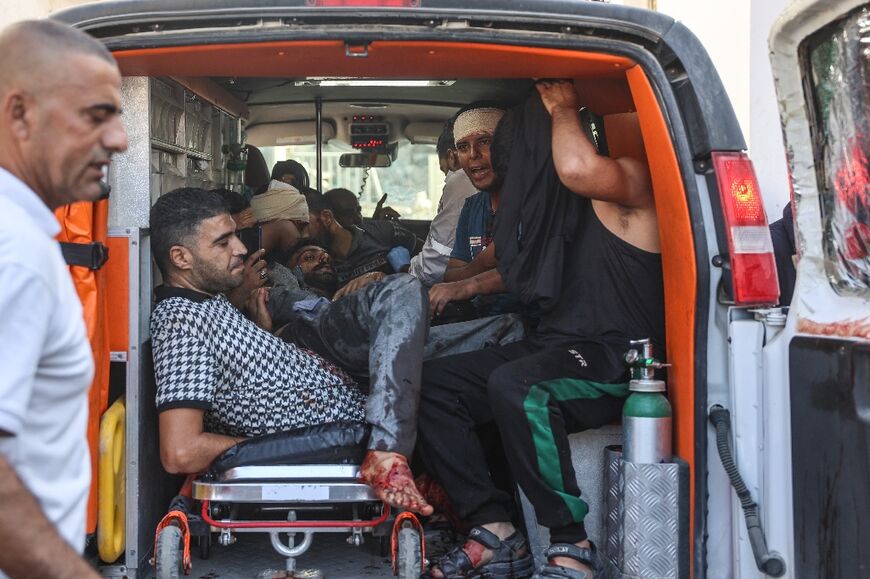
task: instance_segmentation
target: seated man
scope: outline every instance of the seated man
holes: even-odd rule
[[[317,241],[320,246],[328,249],[334,261],[339,283],[343,285],[352,279],[371,272],[397,273],[401,271],[407,271],[410,261],[410,254],[416,249],[417,239],[414,234],[392,221],[367,221],[359,225],[342,226],[338,217],[344,211],[341,199],[349,197],[356,203],[354,194],[344,189],[332,190],[321,196],[308,195],[310,213],[309,237]]]
[[[334,210],[337,220],[343,227],[350,229],[353,225],[360,226],[370,221],[388,220],[393,221],[401,217],[392,207],[384,206],[389,194],[384,193],[378,203],[370,219],[363,218],[362,211],[357,194],[345,188],[334,188],[324,194],[329,195],[329,201]]]
[[[486,466],[487,455],[478,434],[480,427],[497,424],[511,472],[534,507],[538,521],[549,528],[554,547],[547,551],[548,563],[534,577],[588,579],[598,558],[582,524],[589,507],[581,498],[569,451],[567,433],[598,427],[618,418],[628,391],[629,371],[621,359],[632,338],[651,337],[658,351],[665,351],[663,282],[657,223],[648,167],[637,159],[600,157],[582,129],[578,114],[578,98],[570,82],[539,82],[537,95],[508,113],[517,123],[496,234],[498,268],[480,275],[479,286],[488,292],[508,290],[542,306],[540,323],[526,340],[505,346],[428,361],[424,365],[419,430],[421,456],[432,475],[442,484],[459,515],[473,526],[466,543],[439,560],[429,574],[434,577],[464,577],[490,574],[501,577],[528,577],[532,564],[525,541],[513,525],[513,497],[496,487]],[[549,151],[553,153],[521,157],[526,150]],[[536,228],[528,218],[530,214],[543,216]],[[517,223],[525,223],[520,244]]]
[[[166,469],[174,473],[195,473],[207,468],[217,456],[244,438],[306,426],[343,420],[368,421],[373,429],[361,475],[382,499],[393,505],[429,515],[432,509],[418,493],[405,458],[414,446],[418,392],[403,385],[400,393],[375,382],[368,404],[350,376],[322,358],[283,341],[251,322],[222,295],[242,282],[245,247],[235,235],[235,226],[225,205],[218,194],[197,189],[177,189],[159,198],[152,209],[150,223],[152,251],[165,283],[157,289],[158,302],[151,317],[151,326],[159,417],[161,459]],[[251,315],[266,327],[271,326],[264,291],[256,291]],[[425,328],[405,333],[411,348],[422,350],[425,333]],[[419,288],[419,303],[425,307],[425,292]]]
[[[466,199],[457,222],[454,245],[443,278],[445,283],[433,286],[430,296],[434,314],[439,315],[447,302],[472,299],[478,317],[518,311],[522,308],[520,302],[510,292],[493,295],[478,294],[468,281],[476,275],[495,268],[494,250],[491,246],[493,238],[493,230],[505,176],[494,171],[490,151],[496,129],[505,113],[503,109],[482,103],[475,103],[464,108],[457,116],[453,129],[459,162],[478,192]]]
[[[445,176],[445,181],[436,216],[431,223],[427,237],[420,253],[412,258],[409,272],[420,280],[427,287],[442,281],[446,267],[454,246],[457,223],[465,201],[470,196],[476,193],[477,189],[462,168],[455,146],[453,135],[453,118],[445,126],[436,146],[440,167]]]

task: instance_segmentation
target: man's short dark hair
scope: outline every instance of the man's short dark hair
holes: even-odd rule
[[[355,212],[356,207],[351,208],[350,203],[358,203],[358,196],[350,190],[343,188],[333,188],[322,195],[327,205],[325,208],[330,209],[336,217],[345,217]]]
[[[437,142],[436,149],[439,158],[444,160],[448,155],[448,151],[455,148],[453,132],[453,124],[454,118],[452,118],[446,122]]]
[[[228,188],[215,188],[210,191],[219,194],[229,209],[231,214],[237,214],[251,207],[250,202],[243,195]]]
[[[271,180],[280,180],[281,177],[287,174],[293,175],[294,179],[293,185],[300,191],[309,186],[309,178],[307,170],[298,161],[292,160],[278,161],[273,167],[271,174]]]
[[[309,213],[318,214],[324,210],[330,210],[334,212],[333,206],[332,205],[325,195],[320,193],[315,190],[304,193],[309,210]]]
[[[198,188],[178,188],[160,196],[150,211],[150,230],[152,254],[162,274],[166,276],[170,267],[169,250],[176,245],[184,245],[195,234],[203,220],[231,212],[219,193]]]

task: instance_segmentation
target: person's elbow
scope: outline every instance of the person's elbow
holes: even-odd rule
[[[594,164],[580,156],[576,155],[572,155],[560,160],[556,165],[557,173],[563,184],[573,191],[583,190],[595,175]]]
[[[201,461],[191,446],[184,444],[168,444],[166,445],[161,445],[160,454],[161,462],[165,471],[170,474],[191,474],[202,470]]]

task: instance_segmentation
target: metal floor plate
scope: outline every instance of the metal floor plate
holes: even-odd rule
[[[393,577],[388,557],[379,556],[379,540],[367,534],[365,544],[357,548],[346,542],[347,535],[342,534],[325,533],[315,535],[312,545],[306,553],[297,560],[297,566],[300,570],[315,568],[320,570],[324,579],[388,579]],[[254,579],[267,570],[281,571],[285,569],[285,560],[271,546],[268,535],[239,533],[237,542],[227,547],[220,546],[213,540],[210,559],[206,560],[199,559],[195,539],[191,540],[191,552],[193,567],[188,577],[192,579]],[[152,571],[147,577],[154,577]]]

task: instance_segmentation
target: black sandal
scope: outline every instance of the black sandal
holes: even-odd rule
[[[508,538],[501,540],[493,533],[482,527],[473,527],[466,539],[474,541],[493,551],[493,559],[487,563],[475,568],[467,553],[462,549],[462,545],[456,547],[439,559],[435,565],[441,572],[445,579],[462,579],[469,578],[492,579],[526,579],[533,573],[533,561],[525,540],[521,533],[517,531]],[[432,577],[430,573],[426,577]]]
[[[590,540],[590,548],[582,548],[572,544],[560,543],[553,545],[544,553],[548,563],[533,575],[532,579],[592,579],[592,575],[587,572],[568,568],[549,563],[550,560],[556,557],[564,557],[572,559],[586,565],[595,573],[600,572],[600,563],[595,545]]]

